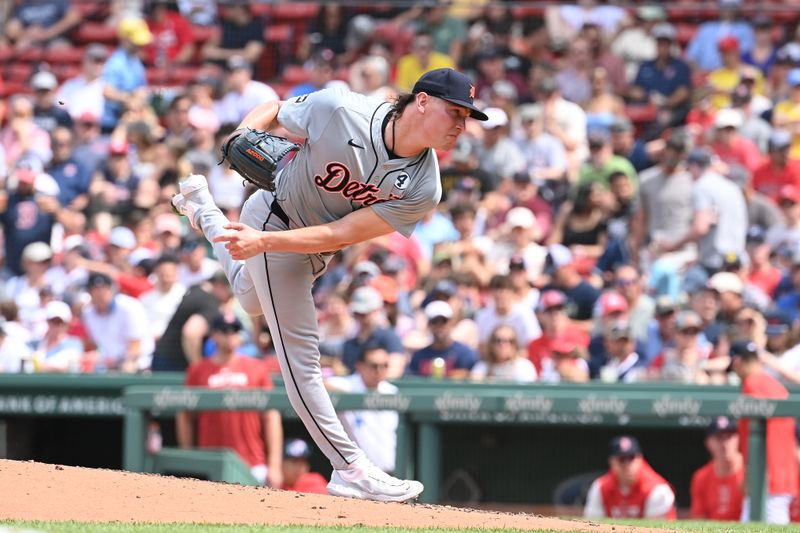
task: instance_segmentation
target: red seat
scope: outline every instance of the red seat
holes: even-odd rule
[[[512,15],[515,20],[519,20],[530,17],[542,17],[544,14],[544,8],[539,6],[534,6],[520,5],[512,8]]]
[[[5,72],[4,80],[14,82],[25,84],[27,86],[33,73],[33,66],[27,63],[12,63],[6,67]]]
[[[81,47],[59,47],[46,50],[42,59],[52,65],[59,64],[78,64],[82,62],[85,54],[85,49]]]
[[[294,65],[287,65],[283,70],[280,78],[282,83],[292,86],[307,82],[310,78],[310,74],[307,70],[300,66]]]
[[[86,22],[78,26],[74,39],[77,43],[88,44],[97,42],[112,45],[116,43],[117,39],[117,32],[115,28],[101,23]]]
[[[220,28],[216,26],[201,26],[193,25],[192,29],[194,40],[197,43],[203,44],[219,34]]]
[[[697,30],[697,25],[689,23],[681,23],[676,25],[677,41],[681,46],[685,46],[694,36]]]
[[[51,67],[52,71],[56,76],[60,83],[62,83],[66,80],[76,77],[81,74],[82,70],[79,65],[67,63],[61,64],[52,64]]]
[[[15,54],[13,48],[5,46],[0,47],[0,63],[4,63],[7,62],[13,58]]]
[[[196,80],[202,68],[194,66],[180,66],[172,69],[170,81],[176,85],[183,86],[187,86]]]
[[[291,44],[291,41],[293,33],[293,27],[289,24],[277,24],[273,25],[269,25],[265,28],[264,35],[265,41],[269,43],[282,43]]]
[[[13,96],[19,94],[32,94],[32,90],[30,88],[27,83],[14,82],[10,81],[5,81],[0,87],[0,97],[4,98]]]
[[[15,52],[14,57],[15,60],[21,62],[37,62],[41,60],[43,55],[43,50],[40,48],[29,48],[20,52]]]
[[[270,14],[273,19],[279,22],[289,22],[306,21],[316,17],[320,9],[320,4],[304,2],[288,2],[284,3],[277,3],[273,5]]]
[[[148,85],[155,86],[163,86],[167,85],[171,74],[169,69],[165,68],[159,68],[151,67],[146,69],[146,73],[147,81]]]
[[[626,106],[625,111],[626,116],[635,124],[640,124],[652,122],[656,117],[657,113],[657,109],[655,106],[647,105],[629,105],[631,106]]]

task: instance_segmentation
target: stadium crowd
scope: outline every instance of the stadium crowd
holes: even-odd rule
[[[739,382],[728,349],[745,341],[754,342],[765,370],[785,384],[800,384],[800,33],[796,0],[756,6],[740,0],[720,0],[709,7],[689,2],[615,4],[590,0],[554,5],[427,0],[409,5],[276,4],[231,0],[15,0],[0,7],[0,217],[3,243],[0,282],[0,372],[143,372],[184,369],[216,353],[215,334],[241,334],[237,354],[263,360],[277,372],[269,329],[239,307],[206,242],[169,208],[179,178],[194,172],[207,175],[216,202],[234,220],[249,192],[237,174],[217,164],[220,144],[250,109],[269,99],[286,99],[338,85],[382,99],[393,99],[429,69],[452,66],[474,76],[476,97],[490,120],[470,123],[453,151],[439,154],[443,197],[409,240],[396,233],[340,252],[315,287],[323,364],[335,387],[353,390],[345,376],[362,375],[359,387],[406,375],[472,380],[633,382],[658,380],[707,385]]]

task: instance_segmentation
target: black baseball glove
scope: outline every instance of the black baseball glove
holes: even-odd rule
[[[281,160],[291,152],[299,150],[300,146],[285,138],[273,135],[267,132],[250,128],[235,130],[221,146],[222,161],[227,160],[231,168],[237,172],[246,180],[258,187],[271,192],[275,190],[274,176]]]

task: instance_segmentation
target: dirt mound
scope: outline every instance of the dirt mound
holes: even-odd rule
[[[498,513],[419,504],[413,505],[371,502],[319,495],[314,495],[155,475],[61,466],[31,462],[0,460],[0,518],[24,520],[73,520],[77,521],[170,523],[179,522],[238,524],[301,525],[349,525],[360,524],[377,527],[507,528],[605,532],[639,532],[648,530],[626,526],[613,526],[520,514]]]

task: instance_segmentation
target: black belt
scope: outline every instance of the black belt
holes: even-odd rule
[[[277,200],[278,199],[273,199],[270,208],[272,213],[276,215],[288,228],[290,225],[290,219],[281,207]]]

